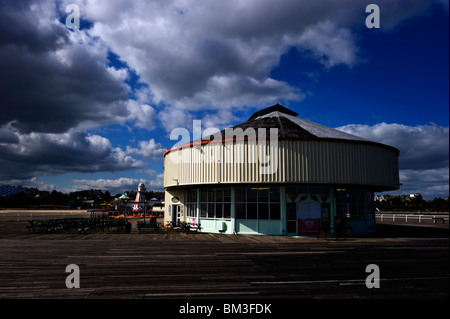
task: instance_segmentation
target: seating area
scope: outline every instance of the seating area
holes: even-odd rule
[[[129,233],[131,232],[132,223],[126,219],[115,219],[107,218],[92,217],[88,218],[69,218],[47,219],[28,220],[27,233],[72,233],[76,232],[81,233],[91,233],[96,232],[101,233],[109,231]],[[157,222],[157,218],[150,218],[142,221],[138,221],[134,224],[138,232],[140,233],[144,230],[152,232],[184,232],[188,233],[195,232],[199,232],[201,229],[200,225],[193,226],[189,223],[181,222],[173,226],[171,222],[164,226]]]
[[[33,232],[49,233],[70,232],[77,231],[81,233],[92,231],[97,231],[104,232],[114,228],[118,231],[123,231],[127,222],[122,219],[117,219],[113,220],[109,219],[89,218],[63,218],[61,219],[28,220],[29,223],[27,227],[28,233]]]
[[[156,221],[156,218],[150,218],[150,220],[148,221],[138,221],[137,225],[138,231],[139,232],[141,232],[142,229],[151,229],[158,230],[159,228],[159,226]]]

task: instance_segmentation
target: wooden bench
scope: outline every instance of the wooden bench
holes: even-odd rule
[[[156,218],[151,218],[149,222],[142,221],[138,221],[137,225],[138,231],[139,232],[141,232],[141,229],[159,229],[159,227],[156,221]]]

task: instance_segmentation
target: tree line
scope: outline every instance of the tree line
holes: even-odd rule
[[[40,191],[37,189],[30,189],[26,192],[22,192],[6,197],[0,197],[0,208],[34,208],[51,207],[65,209],[69,209],[86,206],[93,207],[99,207],[103,204],[114,202],[114,199],[120,197],[122,194],[111,195],[109,191],[95,190],[94,189],[77,191],[68,193],[63,193],[56,190],[50,191]],[[144,194],[148,200],[155,198],[158,200],[164,200],[164,192],[159,192],[149,191]],[[136,191],[127,191],[126,194],[132,201],[136,196]]]
[[[449,200],[448,196],[444,197],[435,198],[432,200],[424,200],[421,195],[412,197],[404,196],[393,196],[385,195],[384,200],[376,202],[376,207],[381,211],[403,211],[428,212],[426,211],[435,212],[449,212]]]

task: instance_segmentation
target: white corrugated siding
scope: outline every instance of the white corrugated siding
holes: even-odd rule
[[[254,143],[240,142],[228,145],[217,143],[210,143],[206,145],[174,150],[165,155],[164,187],[181,185],[227,183],[266,183],[281,182],[304,183],[333,184],[356,184],[378,186],[390,188],[398,188],[399,184],[398,163],[397,153],[392,149],[375,144],[353,143],[342,141],[300,141],[280,140],[276,149],[273,145],[266,145],[266,152],[275,151],[278,157],[278,168],[274,174],[261,174],[261,164],[258,156],[261,146]],[[181,156],[182,160],[178,163],[174,162],[171,156]],[[244,157],[240,164],[239,157]]]

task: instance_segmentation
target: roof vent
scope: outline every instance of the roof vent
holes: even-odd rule
[[[260,116],[262,116],[269,113],[277,111],[283,113],[294,116],[298,116],[298,113],[294,112],[295,111],[290,110],[283,106],[277,103],[277,104],[266,108],[254,113],[249,119],[250,120],[254,119]]]

